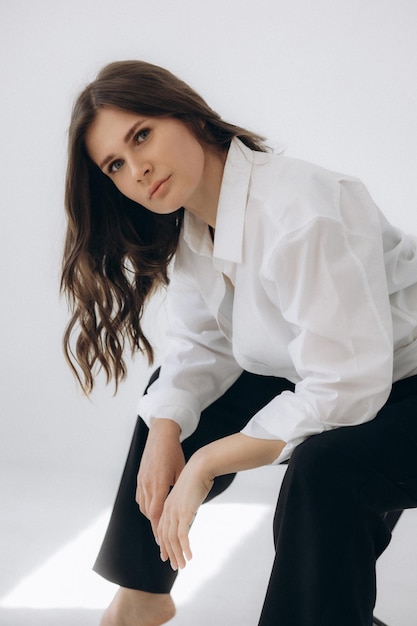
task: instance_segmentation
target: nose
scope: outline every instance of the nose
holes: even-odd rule
[[[130,166],[131,173],[133,178],[138,182],[142,182],[147,176],[150,173],[151,169],[150,163],[141,159],[132,159]]]

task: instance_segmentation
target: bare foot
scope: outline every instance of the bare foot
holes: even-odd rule
[[[99,626],[159,626],[165,623],[174,617],[175,613],[175,606],[169,594],[155,594],[121,587],[116,594],[111,603],[105,612]]]

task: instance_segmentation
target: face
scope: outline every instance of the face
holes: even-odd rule
[[[168,117],[160,118],[148,117],[110,107],[100,109],[86,136],[86,148],[91,158],[114,183],[121,193],[155,213],[166,214],[173,212],[182,207],[189,208],[202,194],[206,160],[206,151],[184,123],[174,118]]]

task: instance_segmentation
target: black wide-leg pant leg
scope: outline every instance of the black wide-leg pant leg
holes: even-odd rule
[[[294,451],[283,482],[274,519],[274,531],[276,555],[259,626],[371,626],[376,594],[375,568],[376,560],[390,542],[390,532],[384,522],[384,512],[417,507],[417,376],[395,384],[389,401],[373,421],[359,426],[342,428],[311,437]]]
[[[159,555],[159,549],[155,542],[149,521],[141,513],[135,501],[136,479],[140,461],[146,441],[148,430],[143,421],[139,418],[136,425],[130,449],[107,531],[94,567],[95,571],[112,582],[124,587],[159,593],[169,593],[177,575],[171,568],[169,562],[163,563]],[[293,389],[293,385],[286,380],[272,377],[258,376],[244,372],[224,395],[203,411],[197,430],[183,442],[184,455],[187,461],[196,450],[212,441],[240,431],[254,414],[274,397],[285,390]],[[227,488],[232,482],[234,475],[217,477],[207,500],[213,498]],[[149,383],[158,376],[157,371]]]

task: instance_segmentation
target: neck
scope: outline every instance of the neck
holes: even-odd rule
[[[204,170],[201,184],[196,195],[191,201],[190,205],[184,208],[189,211],[201,219],[207,224],[214,229],[216,224],[217,210],[224,168],[227,155],[227,151],[221,152],[208,147],[206,151]]]

